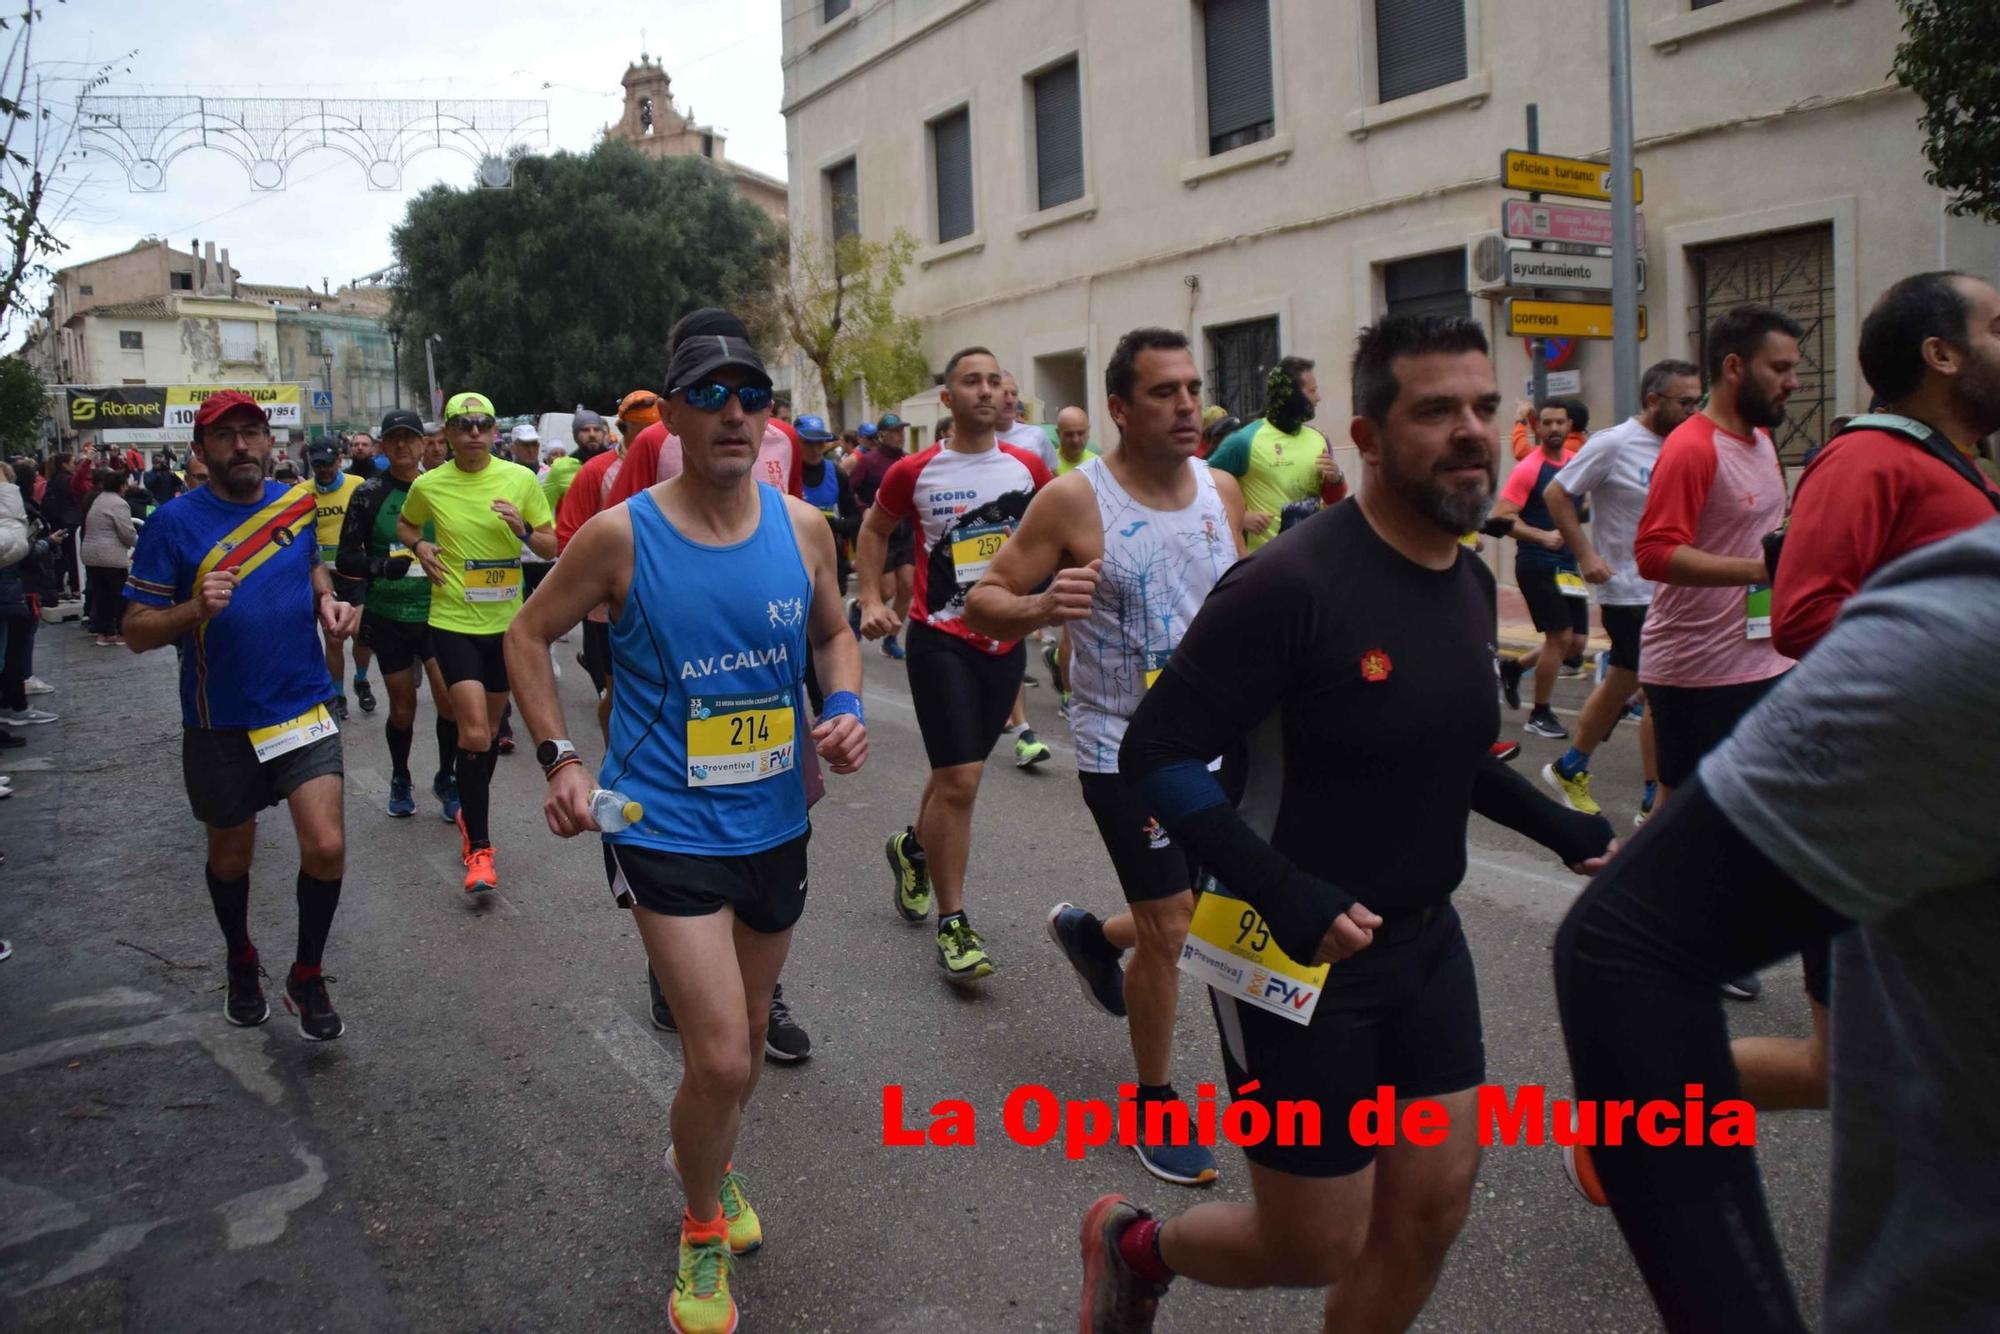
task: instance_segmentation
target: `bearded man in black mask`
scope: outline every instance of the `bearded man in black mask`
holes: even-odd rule
[[[1238,478],[1246,508],[1244,526],[1249,550],[1253,552],[1279,533],[1287,506],[1333,504],[1347,495],[1347,485],[1322,433],[1306,424],[1315,413],[1319,397],[1313,361],[1288,355],[1267,373],[1265,416],[1225,438],[1208,459],[1209,464]]]

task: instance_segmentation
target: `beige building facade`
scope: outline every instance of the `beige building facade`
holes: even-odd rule
[[[1184,329],[1194,341],[1212,397],[1249,416],[1260,410],[1263,369],[1282,352],[1320,361],[1320,425],[1341,442],[1349,412],[1345,367],[1357,329],[1390,310],[1449,310],[1481,318],[1493,336],[1504,393],[1521,395],[1531,365],[1524,339],[1507,336],[1502,295],[1484,293],[1467,250],[1502,224],[1501,154],[1524,146],[1525,107],[1537,103],[1543,152],[1603,160],[1610,140],[1605,6],[1559,0],[816,0],[785,6],[785,91],[794,238],[852,227],[875,239],[905,228],[920,244],[900,306],[924,322],[935,367],[961,344],[991,345],[1045,410],[1083,401],[1108,439],[1101,371],[1121,332],[1146,323]],[[2000,273],[2000,229],[1946,216],[1943,196],[1924,182],[1918,99],[1886,79],[1900,25],[1890,0],[1631,0],[1635,131],[1643,179],[1648,331],[1640,362],[1699,355],[1705,321],[1742,300],[1771,300],[1806,323],[1808,365],[1783,448],[1790,460],[1823,437],[1832,416],[1867,406],[1854,351],[1861,317],[1881,289],[1909,272],[1942,267]],[[1597,424],[1611,420],[1611,344],[1580,339],[1569,365]]]

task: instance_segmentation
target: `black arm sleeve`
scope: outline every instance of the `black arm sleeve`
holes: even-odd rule
[[[369,583],[382,575],[383,558],[369,555],[369,539],[380,507],[387,495],[387,490],[371,481],[356,490],[343,520],[334,570],[336,594],[344,602],[364,606]]]
[[[1475,774],[1471,802],[1472,810],[1529,838],[1556,853],[1567,867],[1601,855],[1613,839],[1613,828],[1602,815],[1587,815],[1571,810],[1539,791],[1521,773],[1489,755],[1480,757]]]
[[[1310,963],[1333,920],[1355,903],[1354,897],[1303,871],[1256,834],[1229,803],[1220,783],[1207,769],[1208,759],[1232,748],[1243,735],[1228,713],[1176,669],[1177,656],[1145,695],[1129,726],[1120,753],[1120,774],[1137,789],[1149,808],[1230,894],[1249,903],[1266,920],[1279,947],[1294,960]]]
[[[1719,992],[1719,981],[1768,965],[1850,924],[1792,882],[1730,823],[1697,778],[1673,797],[1579,898],[1557,934],[1554,969],[1561,1020],[1579,1099],[1683,1102],[1686,1085],[1701,1085],[1708,1107],[1741,1094]],[[1768,1215],[1752,1148],[1707,1146],[1648,1147],[1630,1139],[1590,1151],[1622,1231],[1669,1331],[1804,1330]]]

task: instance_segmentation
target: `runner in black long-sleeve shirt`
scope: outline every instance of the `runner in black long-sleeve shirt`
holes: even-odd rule
[[[1554,804],[1489,754],[1499,721],[1492,683],[1493,578],[1456,539],[1483,521],[1494,494],[1498,392],[1484,334],[1472,321],[1392,316],[1362,335],[1354,366],[1355,438],[1366,469],[1360,499],[1334,507],[1274,541],[1222,578],[1133,718],[1121,752],[1121,770],[1170,831],[1226,889],[1264,915],[1271,940],[1300,964],[1331,963],[1307,1023],[1212,990],[1230,1085],[1260,1103],[1311,1099],[1323,1108],[1320,1144],[1247,1146],[1255,1205],[1206,1204],[1161,1224],[1114,1195],[1099,1201],[1084,1222],[1085,1306],[1095,1330],[1142,1330],[1173,1273],[1222,1287],[1329,1286],[1328,1328],[1403,1327],[1419,1313],[1466,1214],[1477,1157],[1472,1098],[1486,1073],[1473,967],[1450,895],[1464,874],[1467,817],[1474,809],[1531,837],[1579,869],[1594,869],[1613,841],[1608,823]],[[1398,1099],[1437,1098],[1451,1115],[1451,1136],[1439,1147],[1391,1146],[1378,1194],[1374,1150],[1351,1141],[1348,1110],[1390,1084]],[[1206,762],[1242,740],[1250,758],[1241,812],[1230,807]]]

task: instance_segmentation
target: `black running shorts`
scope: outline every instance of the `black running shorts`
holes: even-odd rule
[[[583,623],[581,655],[582,664],[590,677],[597,692],[601,694],[610,686],[612,671],[612,658],[609,623],[586,619]]]
[[[505,693],[509,688],[503,649],[504,634],[473,635],[432,627],[431,636],[436,658],[448,689],[462,682],[478,681],[488,693]]]
[[[1659,780],[1669,788],[1679,788],[1691,780],[1701,759],[1730,735],[1738,721],[1757,704],[1782,676],[1775,676],[1762,681],[1711,687],[1646,685],[1647,706],[1653,717]]]
[[[1516,564],[1517,584],[1529,610],[1534,629],[1543,634],[1564,630],[1583,635],[1588,635],[1590,602],[1587,596],[1568,596],[1561,592],[1556,581],[1556,569],[1527,567]]]
[[[907,666],[912,699],[930,765],[934,769],[983,763],[995,746],[1010,715],[1025,672],[1025,649],[1018,641],[1006,654],[990,655],[955,636],[934,629],[920,622],[910,621],[906,638]]]
[[[733,856],[702,856],[669,852],[628,844],[603,843],[607,874],[615,898],[621,887],[631,890],[639,907],[665,916],[688,917],[707,916],[727,908],[748,928],[763,935],[789,930],[803,913],[808,887],[807,847],[812,833],[808,830],[792,840],[757,853]]]
[[[1612,668],[1637,672],[1640,662],[1641,636],[1648,609],[1646,605],[1600,605],[1599,611],[1600,620],[1610,641],[1608,665]]]
[[[233,829],[252,819],[262,810],[286,800],[293,792],[318,777],[345,773],[340,735],[327,736],[264,762],[259,762],[246,730],[185,728],[183,738],[184,783],[194,817],[213,829]]]
[[[899,566],[915,566],[915,547],[914,530],[906,519],[892,533],[887,541],[886,572],[894,573]]]
[[[1084,801],[1092,815],[1128,903],[1162,900],[1194,888],[1196,868],[1190,855],[1172,839],[1119,774],[1079,773]]]
[[[1370,947],[1333,966],[1309,1026],[1210,990],[1231,1094],[1254,1080],[1260,1086],[1248,1096],[1276,1117],[1278,1100],[1312,1101],[1320,1105],[1320,1143],[1283,1146],[1271,1140],[1244,1148],[1245,1155],[1260,1166],[1300,1177],[1327,1178],[1350,1175],[1371,1164],[1376,1149],[1355,1144],[1349,1131],[1352,1105],[1373,1098],[1379,1085],[1393,1086],[1396,1099],[1442,1096],[1479,1086],[1485,1079],[1483,1036],[1473,964],[1456,910],[1448,902],[1384,925]]]
[[[426,623],[395,620],[364,608],[357,640],[373,651],[384,675],[394,675],[408,670],[415,664],[435,657],[430,628]]]

